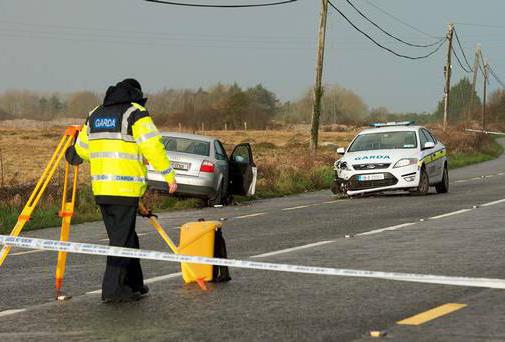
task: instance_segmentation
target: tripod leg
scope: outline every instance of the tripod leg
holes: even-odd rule
[[[78,166],[74,166],[71,201],[67,202],[68,180],[70,166],[66,162],[65,171],[65,175],[62,205],[62,209],[59,214],[62,219],[62,223],[60,235],[60,241],[69,241],[71,219],[72,219],[75,203],[78,170]],[[55,279],[56,299],[58,300],[67,299],[67,297],[63,296],[61,291],[66,267],[67,252],[58,252],[58,256]]]
[[[37,183],[30,197],[18,218],[17,222],[14,228],[11,232],[10,236],[18,236],[26,223],[29,221],[30,217],[56,170],[68,146],[71,144],[73,137],[66,132],[60,141],[45,169],[41,177]],[[2,265],[10,251],[10,246],[4,246],[0,252],[0,266]]]

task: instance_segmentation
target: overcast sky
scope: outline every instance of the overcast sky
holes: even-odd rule
[[[243,88],[261,83],[284,100],[292,100],[301,96],[313,83],[320,0],[302,0],[288,5],[250,9],[206,9],[161,5],[138,0],[18,0],[14,1],[0,0],[0,92],[8,88],[66,92],[84,89],[103,92],[108,85],[126,77],[136,77],[148,92],[168,88],[204,88],[219,82],[227,83],[236,82]],[[329,12],[324,74],[324,83],[340,85],[359,93],[370,107],[384,106],[393,111],[432,111],[443,95],[443,67],[447,51],[445,47],[430,58],[422,61],[411,61],[398,58],[374,46],[349,26],[331,7]],[[475,44],[481,42],[484,53],[498,74],[505,80],[505,23],[503,19],[505,4],[504,0],[351,0],[371,18],[386,29],[406,40],[421,44],[431,43],[437,40],[427,35],[441,36],[446,34],[448,22],[454,21],[471,64]],[[333,0],[358,25],[389,47],[405,54],[424,55],[429,49],[408,48],[379,33],[360,18],[344,0]],[[186,0],[205,3],[255,3],[275,0]],[[424,32],[414,30],[379,11],[373,5],[377,6]],[[465,75],[454,62],[454,81]],[[491,90],[496,88],[496,82],[491,82]],[[489,27],[481,25],[495,25],[504,27]]]

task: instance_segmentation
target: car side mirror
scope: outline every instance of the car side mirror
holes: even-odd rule
[[[344,155],[345,153],[345,148],[341,147],[339,147],[340,148],[337,148],[336,152],[338,153],[336,154]]]
[[[435,147],[435,143],[433,142],[426,142],[424,145],[423,149],[430,149]]]

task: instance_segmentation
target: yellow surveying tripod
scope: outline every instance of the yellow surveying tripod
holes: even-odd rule
[[[17,222],[10,235],[13,236],[18,236],[25,225],[29,220],[36,206],[40,200],[54,174],[68,147],[73,144],[82,126],[68,126],[65,131],[51,158],[36,185],[26,204],[18,218]],[[68,200],[69,177],[71,165],[66,161],[65,168],[64,185],[61,208],[59,215],[62,219],[60,238],[61,241],[68,241],[70,229],[71,217],[72,219],[75,204],[78,170],[78,166],[73,166],[73,175],[72,179],[70,200]],[[56,273],[56,298],[60,296],[65,269],[67,252],[59,252],[58,257]],[[3,264],[10,250],[10,246],[4,246],[0,253],[0,266]]]
[[[18,236],[25,225],[29,220],[36,206],[40,200],[65,154],[68,147],[75,143],[78,134],[82,126],[68,126],[65,131],[51,158],[36,185],[26,204],[18,218],[17,222],[9,236]],[[71,219],[73,218],[75,204],[78,173],[78,166],[65,161],[64,187],[63,190],[61,208],[59,215],[62,220],[60,235],[60,241],[69,241]],[[169,237],[151,212],[140,202],[140,211],[143,217],[147,217],[163,239],[175,254],[179,254],[178,248]],[[55,279],[56,299],[65,299],[61,294],[66,265],[67,252],[58,252],[58,256]],[[191,273],[202,290],[207,290],[204,280],[197,277],[191,268],[187,265],[182,265],[186,270]],[[1,267],[10,251],[10,246],[5,246],[1,249],[0,256],[0,265]],[[70,171],[73,167],[72,179],[70,184]]]

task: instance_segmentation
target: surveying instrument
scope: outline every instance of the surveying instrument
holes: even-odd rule
[[[14,227],[9,236],[18,237],[23,228],[30,218],[56,171],[68,148],[74,144],[82,127],[73,125],[67,127],[28,200],[20,214]],[[71,164],[65,160],[65,168],[61,207],[58,214],[61,219],[60,241],[64,242],[69,241],[71,220],[74,214],[79,166]],[[139,214],[149,219],[151,223],[174,254],[179,254],[179,249],[171,239],[159,223],[156,216],[141,203],[139,205]],[[67,252],[58,251],[58,256],[55,277],[55,291],[57,300],[62,300],[71,298],[62,294],[63,281],[66,267]],[[192,268],[198,266],[185,263],[181,263],[182,270],[190,276],[191,280],[197,283],[202,290],[207,290],[204,277],[197,276]],[[0,252],[0,265],[1,267],[11,249],[10,246],[4,245]]]

